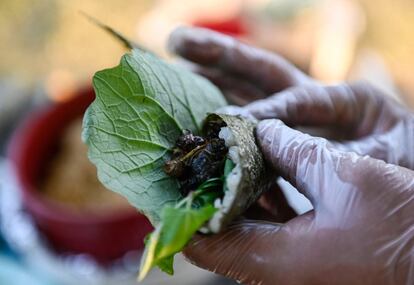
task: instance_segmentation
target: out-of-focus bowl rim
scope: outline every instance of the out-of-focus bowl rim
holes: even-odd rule
[[[29,171],[31,171],[27,165],[27,160],[30,155],[30,144],[36,140],[37,133],[44,125],[46,120],[53,119],[61,112],[69,109],[77,104],[86,102],[91,100],[91,88],[85,88],[80,90],[76,96],[66,102],[49,105],[28,114],[18,126],[16,130],[13,134],[8,144],[7,155],[10,160],[22,193],[25,206],[37,214],[51,220],[57,221],[55,222],[85,225],[92,224],[108,224],[131,219],[133,220],[137,219],[137,215],[141,216],[143,221],[146,220],[145,216],[137,212],[134,208],[130,207],[116,211],[112,210],[104,213],[89,213],[86,215],[66,206],[62,203],[48,199],[37,190],[38,186],[30,177]],[[70,120],[74,120],[76,116],[74,115]]]

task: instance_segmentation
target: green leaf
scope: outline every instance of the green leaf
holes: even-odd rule
[[[194,208],[198,208],[202,207],[206,205],[213,205],[215,200],[220,197],[221,197],[223,193],[220,189],[222,189],[223,180],[220,178],[211,178],[200,185],[195,192],[194,191],[193,197],[188,197],[193,199],[193,201],[192,205]]]
[[[157,258],[165,258],[182,250],[187,243],[201,226],[212,217],[216,210],[212,205],[208,205],[199,209],[180,208],[180,209],[169,207],[165,207],[162,214],[162,218],[164,227],[161,233],[161,241],[164,246],[157,249]]]
[[[195,208],[199,208],[204,206],[207,205],[213,205],[215,200],[220,197],[223,196],[223,193],[218,191],[208,191],[210,192],[206,192],[200,195],[195,198],[192,206]]]
[[[235,165],[233,161],[227,158],[225,162],[223,178],[223,192],[224,192],[228,191],[228,187],[226,181],[228,176],[231,172],[234,169]]]
[[[172,257],[165,258],[160,260],[156,265],[157,266],[164,272],[170,275],[173,275],[174,273],[173,264],[174,260],[174,256],[170,256]],[[149,247],[150,240],[153,233],[149,233],[144,239],[144,243],[146,247]],[[143,259],[144,260],[147,253],[149,252],[145,251]],[[152,244],[156,244],[156,241],[155,243]]]
[[[93,82],[96,98],[87,111],[84,118],[83,140],[89,145],[89,158],[97,166],[99,179],[108,188],[125,196],[129,202],[149,217],[155,225],[160,219],[159,214],[165,205],[172,205],[181,198],[178,182],[166,175],[162,169],[165,162],[169,158],[171,149],[184,128],[199,133],[203,119],[209,113],[226,104],[223,96],[216,87],[201,77],[179,67],[170,65],[151,54],[136,50],[123,56],[119,65],[113,68],[97,72],[94,77]]]
[[[174,273],[173,262],[174,264],[174,255],[171,256],[166,258],[161,259],[157,264],[156,264],[159,269],[166,273],[170,275],[173,275]]]
[[[163,228],[163,224],[159,223],[155,230],[148,236],[146,238],[144,241],[146,246],[142,257],[141,258],[141,262],[140,269],[138,277],[138,281],[142,281],[151,269],[153,267],[157,264],[157,263],[155,259],[156,248],[160,245],[158,245],[162,228]]]
[[[128,49],[138,49],[143,51],[147,51],[147,49],[140,45],[134,42],[127,38],[119,32],[111,27],[105,24],[97,19],[86,13],[82,11],[81,10],[81,14],[86,17],[89,21],[105,31],[121,43]]]
[[[163,210],[161,218],[162,222],[158,224],[146,245],[146,248],[141,262],[140,271],[138,279],[142,281],[151,268],[157,265],[164,271],[173,272],[172,263],[171,258],[177,253],[181,251],[200,227],[213,216],[217,209],[215,209],[211,204],[198,209],[193,209],[190,207],[182,208],[178,208],[166,206]]]

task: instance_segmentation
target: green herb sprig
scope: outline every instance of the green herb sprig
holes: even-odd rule
[[[228,175],[234,166],[233,162],[227,158],[225,165],[227,170],[222,177],[210,179],[201,184],[198,188],[180,201],[174,207],[168,206],[164,207],[161,216],[161,221],[156,228],[146,239],[146,247],[141,262],[140,270],[138,278],[139,281],[143,280],[152,267],[158,266],[163,271],[171,275],[174,273],[173,264],[174,255],[182,250],[191,239],[194,234],[212,217],[217,210],[213,205],[215,200],[223,195],[225,188],[225,182]]]

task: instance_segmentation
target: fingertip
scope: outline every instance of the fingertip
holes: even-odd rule
[[[306,146],[315,144],[317,141],[324,145],[327,143],[325,139],[313,137],[308,134],[303,133],[288,126],[284,124],[281,120],[277,119],[267,119],[259,122],[256,129],[256,135],[260,143],[271,148],[289,148],[298,146],[303,144]]]
[[[258,126],[256,133],[259,144],[264,157],[268,164],[284,178],[288,180],[292,185],[296,185],[296,175],[297,165],[308,158],[307,154],[312,151],[315,147],[319,146],[316,139],[306,134],[302,133],[287,126],[282,121],[275,119],[261,121]]]
[[[268,135],[271,130],[272,132],[285,126],[285,125],[281,120],[277,119],[267,119],[259,122],[256,128],[256,134],[259,141],[263,141],[264,140],[268,141],[272,138]]]
[[[280,120],[276,119],[268,119],[259,122],[256,129],[256,134],[259,146],[263,154],[265,159],[271,168],[278,172],[279,166],[279,162],[280,154],[279,152],[281,136],[281,130],[285,125]]]
[[[207,64],[205,65],[213,64],[220,58],[223,52],[223,48],[220,42],[225,36],[220,35],[217,33],[204,28],[188,27],[182,26],[177,28],[171,33],[167,43],[167,48],[170,52],[200,64]]]
[[[167,50],[171,52],[177,54],[180,49],[181,45],[185,38],[189,28],[184,26],[179,26],[172,31],[167,41]]]

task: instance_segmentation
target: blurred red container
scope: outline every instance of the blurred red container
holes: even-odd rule
[[[82,116],[86,109],[94,98],[94,91],[89,88],[78,92],[77,96],[67,102],[53,105],[33,113],[28,116],[16,131],[9,144],[8,155],[14,165],[14,169],[22,196],[24,207],[33,217],[38,227],[47,239],[49,243],[58,253],[84,253],[92,255],[99,263],[106,264],[132,250],[138,250],[143,248],[143,237],[153,229],[148,220],[131,207],[119,212],[104,213],[99,215],[83,214],[46,199],[39,191],[40,180],[51,157],[55,152],[66,126],[72,121]],[[68,183],[76,183],[76,181],[68,181]]]
[[[194,26],[208,29],[235,37],[239,37],[244,36],[248,34],[248,30],[242,19],[240,17],[237,17],[229,19],[226,20],[213,22],[211,21],[195,21],[193,24]]]

